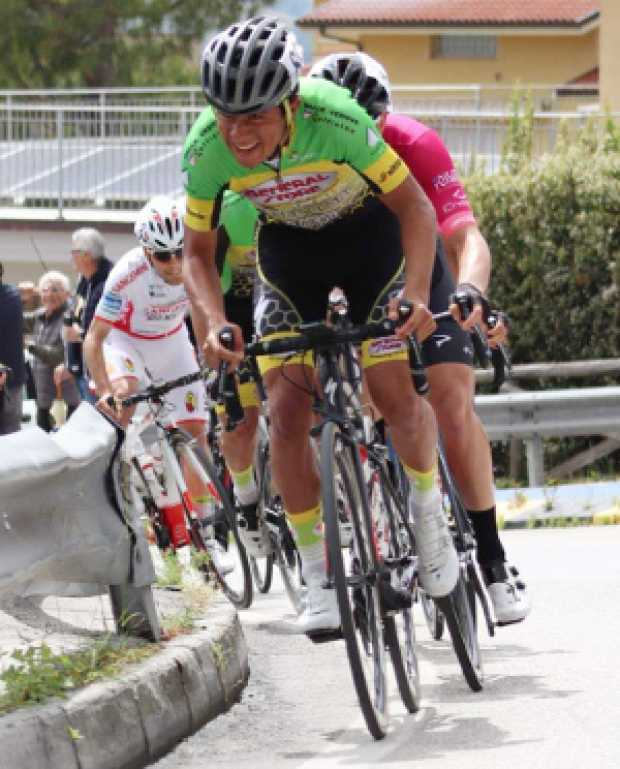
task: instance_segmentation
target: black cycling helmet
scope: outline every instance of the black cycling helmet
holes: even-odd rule
[[[311,69],[309,73],[311,77],[322,77],[348,89],[359,104],[375,119],[388,110],[390,106],[390,85],[386,71],[378,61],[363,52],[356,53],[340,53],[332,54],[318,61]]]
[[[257,112],[279,105],[296,90],[303,61],[302,51],[294,35],[277,18],[260,16],[234,24],[218,34],[206,45],[202,58],[202,86],[207,99],[214,107],[230,114],[239,114]]]

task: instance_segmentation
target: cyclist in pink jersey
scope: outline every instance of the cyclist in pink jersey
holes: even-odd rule
[[[430,385],[429,398],[435,411],[449,463],[472,521],[478,544],[478,559],[486,580],[499,624],[509,624],[524,619],[530,608],[527,592],[515,568],[507,569],[505,554],[497,530],[492,460],[489,441],[473,406],[474,381],[472,348],[468,332],[477,323],[485,327],[491,347],[500,344],[507,337],[507,328],[501,320],[494,328],[487,328],[483,318],[491,269],[491,255],[455,169],[451,156],[438,134],[427,126],[407,116],[390,112],[390,87],[386,72],[379,62],[364,53],[343,53],[327,56],[312,67],[310,75],[327,79],[349,89],[356,99],[377,122],[384,138],[401,157],[432,203],[436,213],[439,233],[438,249],[432,281],[430,307],[433,312],[442,311],[451,301],[455,286],[468,297],[472,312],[457,330],[452,323],[439,324],[435,332],[422,346]]]

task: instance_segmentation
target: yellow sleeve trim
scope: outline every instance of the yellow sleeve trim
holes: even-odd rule
[[[184,219],[184,223],[192,229],[201,232],[208,232],[216,228],[213,225],[213,219],[214,201],[202,200],[187,195],[186,210]]]
[[[363,171],[364,175],[374,182],[380,189],[384,195],[392,191],[402,184],[409,174],[409,170],[406,165],[402,160],[390,147],[386,147],[386,150],[380,158],[373,164]]]

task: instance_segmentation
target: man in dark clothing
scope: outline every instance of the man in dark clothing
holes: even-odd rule
[[[74,267],[81,277],[77,285],[73,311],[74,321],[71,325],[64,325],[63,338],[67,347],[67,358],[64,365],[56,368],[56,381],[59,382],[68,376],[74,375],[82,398],[94,402],[88,390],[88,376],[82,365],[81,350],[75,349],[81,343],[91,323],[107,277],[113,266],[112,262],[106,258],[104,239],[97,229],[85,227],[73,232],[71,255]]]
[[[15,287],[2,283],[3,267],[0,262],[0,328],[2,332],[0,336],[0,366],[9,367],[9,372],[4,371],[0,372],[0,435],[5,435],[19,430],[21,426],[23,395],[23,385],[25,381],[25,371],[23,341],[23,315],[22,304],[19,292]]]

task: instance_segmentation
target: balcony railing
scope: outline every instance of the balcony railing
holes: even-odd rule
[[[153,193],[181,194],[183,187],[181,171],[181,152],[185,136],[205,104],[198,88],[133,89],[0,92],[0,212],[5,218],[17,213],[38,215],[45,209],[48,217],[61,216],[66,209],[92,209],[94,218],[99,212],[137,209]],[[467,172],[477,163],[490,174],[498,170],[510,114],[511,90],[478,86],[397,86],[393,95],[395,110],[417,117],[439,132],[462,171]],[[550,111],[540,107],[564,103],[559,98],[552,102],[553,87],[529,88],[536,109],[534,121],[534,152],[537,156],[553,149],[561,121],[574,128],[583,125],[588,116],[588,103],[572,98],[570,111]]]

